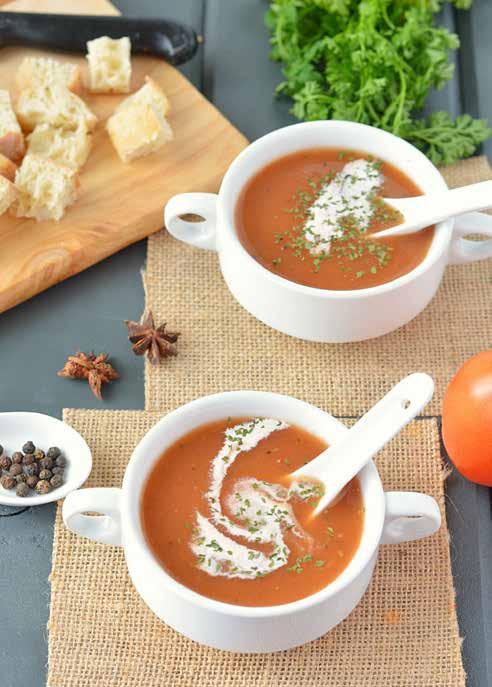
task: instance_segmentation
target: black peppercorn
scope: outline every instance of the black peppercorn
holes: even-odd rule
[[[56,466],[61,467],[65,467],[66,463],[66,459],[64,456],[60,455],[55,460],[55,462]]]
[[[50,447],[47,453],[47,456],[51,458],[55,459],[59,457],[61,453],[60,449],[58,447],[54,446],[55,447]]]
[[[29,453],[24,455],[22,461],[24,465],[29,465],[33,463],[35,459],[33,454],[29,454]]]
[[[33,489],[35,488],[37,483],[38,483],[38,477],[34,475],[32,476],[28,476],[26,480],[26,484],[30,487],[29,488]]]
[[[53,468],[54,464],[54,460],[51,458],[46,457],[39,461],[39,464],[42,469],[47,469],[51,470]]]
[[[16,495],[20,497],[25,497],[29,495],[30,490],[27,484],[22,482],[17,485],[16,490]]]
[[[26,475],[25,475],[22,473],[15,477],[17,484],[18,484],[26,482]]]
[[[24,455],[20,452],[17,451],[12,454],[12,463],[15,464],[21,464],[23,460]]]
[[[36,449],[35,444],[31,441],[27,441],[22,447],[23,452],[25,453],[29,453],[33,454]]]
[[[15,477],[23,472],[22,466],[18,464],[13,464],[10,468],[9,472],[12,477]]]
[[[7,470],[11,467],[12,463],[11,459],[6,455],[5,455],[0,458],[0,470]]]
[[[45,452],[42,450],[38,448],[34,451],[34,457],[36,460],[40,460],[44,458],[45,456]]]
[[[51,478],[50,483],[53,488],[57,488],[60,487],[63,483],[63,478],[60,474],[56,474]]]
[[[45,480],[39,480],[36,485],[35,490],[40,494],[46,494],[50,492],[51,490],[51,486],[49,482]]]
[[[62,467],[55,466],[52,470],[52,474],[55,475],[63,475],[64,473],[64,468]]]
[[[39,467],[36,463],[32,463],[32,464],[25,466],[25,472],[27,476],[37,476],[39,473]]]
[[[0,483],[4,489],[12,489],[16,485],[16,481],[15,478],[9,475],[3,475],[0,479]]]
[[[46,469],[42,469],[39,473],[39,479],[42,480],[50,480],[52,476],[52,474],[51,470]]]

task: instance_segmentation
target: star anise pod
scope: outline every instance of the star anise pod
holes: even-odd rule
[[[63,368],[58,372],[58,376],[75,379],[83,379],[87,380],[92,391],[99,400],[102,400],[101,388],[103,383],[107,383],[119,378],[119,375],[113,367],[107,362],[108,354],[102,353],[97,355],[92,352],[88,354],[79,351],[76,355],[69,356]]]
[[[142,316],[140,322],[130,321],[126,320],[125,323],[128,329],[128,338],[133,343],[132,350],[137,355],[143,355],[146,353],[150,362],[155,365],[159,363],[161,359],[171,356],[177,356],[177,350],[175,345],[179,336],[179,332],[174,332],[166,331],[166,324],[156,327],[151,309],[146,310]]]

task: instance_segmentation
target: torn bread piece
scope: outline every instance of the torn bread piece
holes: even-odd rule
[[[17,165],[4,155],[0,154],[0,176],[5,178],[12,182],[14,181],[15,176],[17,168]]]
[[[130,39],[126,37],[115,39],[104,36],[87,42],[87,57],[89,68],[89,88],[92,92],[113,93],[128,93],[130,89],[131,73],[131,63],[130,59],[131,47]]]
[[[80,169],[86,162],[92,146],[92,136],[87,130],[83,122],[76,130],[63,129],[59,127],[54,127],[49,124],[38,124],[27,138],[28,144],[27,153],[38,155],[76,170]]]
[[[79,184],[78,174],[75,170],[37,155],[27,154],[16,174],[15,182],[18,192],[18,199],[11,209],[15,216],[34,218],[38,221],[51,219],[58,220],[63,216],[66,208],[74,202],[77,196]]]
[[[16,74],[16,86],[19,91],[33,87],[38,87],[56,84],[63,86],[76,93],[80,93],[82,89],[81,71],[79,67],[73,64],[66,62],[63,63],[51,58],[35,57],[26,57],[21,63]]]
[[[153,153],[167,142],[173,139],[173,132],[168,122],[153,105],[134,103],[114,113],[107,121],[106,128],[113,144],[122,161],[126,163],[134,159]]]
[[[76,130],[83,124],[90,132],[94,129],[98,120],[80,97],[70,91],[64,86],[57,84],[44,85],[46,86],[28,88],[20,92],[16,105],[17,116],[23,128],[28,131],[32,131],[38,124],[48,124],[66,129]]]
[[[114,111],[118,112],[131,105],[137,104],[146,105],[153,105],[163,117],[167,116],[170,110],[170,104],[168,99],[161,87],[150,77],[146,75],[145,79],[146,83],[138,90],[123,100]]]
[[[9,92],[0,88],[0,153],[14,162],[19,162],[25,152],[25,146],[24,137],[13,109]]]
[[[16,188],[14,184],[6,178],[0,175],[0,216],[13,204],[17,197],[18,193]]]

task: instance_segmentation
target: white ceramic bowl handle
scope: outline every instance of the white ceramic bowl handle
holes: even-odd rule
[[[480,234],[492,237],[492,216],[482,212],[472,212],[456,217],[452,240],[451,241],[449,259],[450,264],[458,264],[490,258],[492,257],[492,239],[488,240],[477,241],[463,238],[470,234]]]
[[[435,499],[425,494],[412,492],[387,492],[385,496],[386,500],[386,513],[381,544],[396,544],[420,539],[432,535],[441,527],[441,516],[439,507]]]
[[[177,239],[196,247],[211,250],[216,250],[216,228],[218,195],[210,193],[186,193],[173,196],[167,203],[164,209],[164,223],[169,233]],[[202,217],[204,221],[188,221],[182,218],[187,215],[197,215]]]
[[[120,489],[114,488],[89,488],[74,491],[68,494],[63,504],[62,515],[65,526],[74,533],[101,543],[116,545],[121,545]],[[88,512],[93,512],[98,515],[87,515]]]

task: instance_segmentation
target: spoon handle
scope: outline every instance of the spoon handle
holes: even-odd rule
[[[384,198],[385,202],[400,211],[404,218],[404,222],[397,226],[373,234],[372,238],[380,238],[416,232],[451,217],[455,217],[468,212],[492,208],[492,179],[482,182],[454,189],[432,194],[400,199]]]
[[[434,383],[431,377],[424,373],[415,373],[406,377],[396,385],[377,403],[335,444],[306,465],[292,474],[293,478],[308,477],[322,481],[326,490],[312,515],[316,515],[325,508],[373,456],[409,422],[420,412],[433,395]]]

